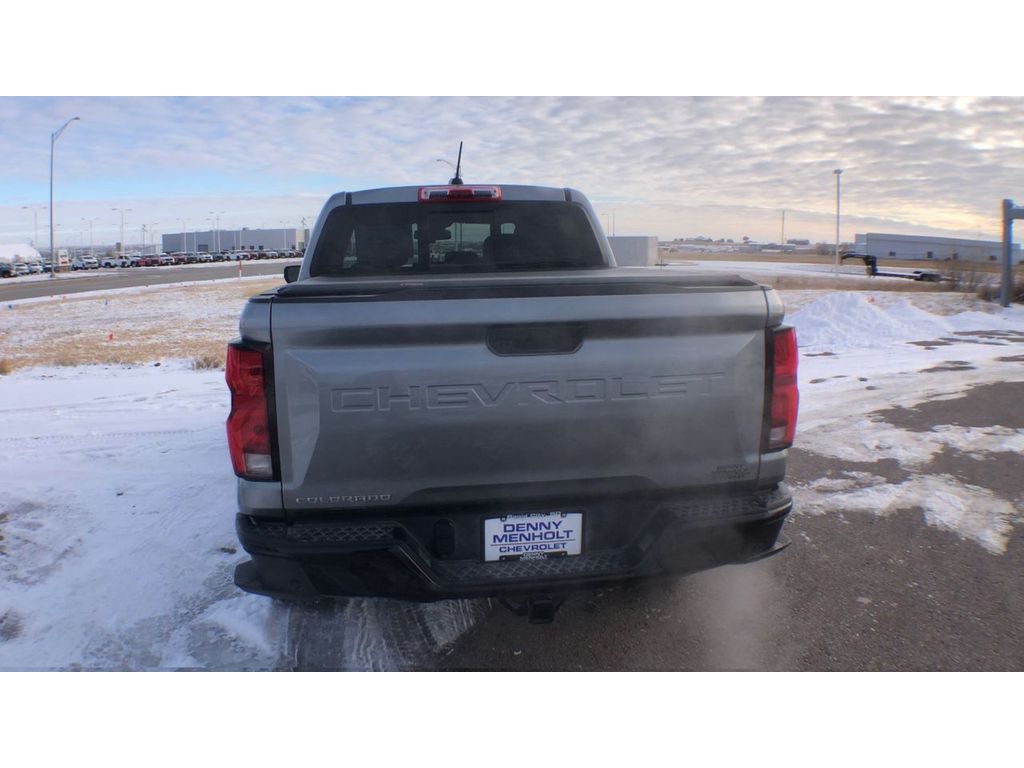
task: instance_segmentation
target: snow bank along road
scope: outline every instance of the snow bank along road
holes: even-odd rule
[[[243,558],[233,533],[234,487],[222,429],[229,403],[221,371],[191,371],[185,363],[22,369],[0,379],[0,669],[211,669],[602,668],[606,669],[773,668],[1024,668],[1020,637],[1024,624],[1024,537],[1021,533],[1024,361],[1024,310],[997,311],[952,294],[798,291],[783,293],[801,342],[801,418],[791,469],[799,507],[788,528],[794,544],[785,554],[755,566],[723,569],[660,585],[576,594],[551,626],[535,627],[484,601],[453,601],[427,605],[352,599],[324,609],[292,608],[235,590],[231,570]]]

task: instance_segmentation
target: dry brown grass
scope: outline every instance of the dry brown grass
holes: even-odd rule
[[[222,282],[180,287],[155,287],[143,293],[74,298],[21,305],[5,312],[0,330],[0,346],[5,351],[0,372],[35,366],[73,366],[103,364],[146,364],[173,358],[190,360],[197,369],[223,367],[227,342],[237,335],[238,318],[246,300],[251,296],[282,284],[281,278],[269,278],[265,281]],[[203,308],[203,319],[177,317],[161,300],[164,294]]]
[[[0,358],[0,375],[6,375],[10,374],[13,370],[13,366],[9,359],[5,357],[6,358]]]
[[[224,368],[226,356],[223,351],[219,354],[204,354],[194,357],[191,362],[191,366],[192,370],[199,370],[222,369]]]

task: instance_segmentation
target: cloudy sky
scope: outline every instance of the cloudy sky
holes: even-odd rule
[[[57,143],[56,211],[60,244],[88,244],[88,219],[92,217],[96,244],[119,238],[120,215],[111,208],[127,208],[128,242],[137,242],[140,225],[155,223],[157,232],[209,227],[210,211],[221,212],[222,228],[298,225],[302,216],[315,216],[327,195],[340,190],[446,181],[451,170],[436,158],[455,159],[459,140],[464,140],[463,175],[465,181],[573,186],[587,193],[607,224],[614,209],[617,234],[654,234],[664,239],[687,236],[778,239],[782,209],[786,210],[786,237],[834,238],[835,168],[842,168],[842,238],[851,241],[855,232],[880,231],[998,237],[1000,200],[1006,196],[1024,202],[1024,129],[1021,98],[351,98],[0,98],[0,243],[33,239],[32,206],[47,205],[49,134],[71,116],[79,116]],[[46,241],[46,211],[39,211],[40,240]]]

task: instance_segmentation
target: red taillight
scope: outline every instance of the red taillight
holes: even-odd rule
[[[252,479],[269,479],[273,477],[273,470],[267,401],[264,386],[264,370],[262,353],[258,351],[229,345],[227,354],[226,380],[232,396],[232,407],[227,422],[227,432],[230,454],[236,475]]]
[[[799,397],[797,379],[798,353],[795,329],[791,327],[777,329],[772,336],[772,366],[770,400],[770,413],[768,421],[767,450],[772,451],[790,447],[793,442],[797,420]]]
[[[502,191],[500,187],[494,186],[473,186],[457,185],[455,186],[444,186],[424,187],[420,188],[418,198],[421,203],[428,202],[446,203],[455,202],[494,201],[502,201]]]

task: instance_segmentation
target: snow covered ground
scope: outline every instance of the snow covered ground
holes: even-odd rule
[[[454,601],[422,606],[388,601],[353,600],[323,611],[289,609],[268,599],[240,593],[231,582],[233,567],[244,558],[233,532],[234,486],[223,430],[229,404],[221,371],[192,371],[185,361],[164,361],[159,365],[24,368],[0,380],[0,669],[273,669],[323,665],[356,669],[405,669],[448,646],[483,613],[480,602]],[[921,470],[946,445],[977,456],[1024,449],[1024,429],[939,426],[927,433],[907,431],[870,414],[881,409],[961,396],[971,385],[1024,379],[1024,365],[998,359],[1024,353],[1024,308],[1002,310],[953,294],[873,292],[783,291],[801,348],[801,410],[797,446],[825,457],[860,463],[892,457],[910,474],[896,484],[864,468],[829,475],[797,488],[798,514],[867,513],[921,507],[927,523],[950,530],[999,557],[1012,527],[1020,522],[1021,505],[998,498],[989,490]]]
[[[845,471],[838,477],[822,478],[796,490],[799,513],[860,512],[878,514],[918,507],[924,510],[926,523],[953,531],[996,555],[1004,552],[1012,525],[1021,522],[1024,498],[1010,503],[987,489],[967,484],[950,475],[929,473],[924,468],[941,451],[950,447],[979,460],[998,460],[999,453],[1024,451],[1024,430],[997,425],[983,428],[939,424],[925,432],[904,429],[890,423],[876,413],[889,408],[911,408],[927,401],[956,400],[974,386],[1024,380],[1024,307],[1002,309],[953,294],[918,294],[800,291],[788,297],[793,312],[787,319],[796,326],[801,354],[799,375],[801,400],[796,447],[823,456],[850,462],[871,462],[894,458],[910,477],[896,484],[870,472]]]
[[[156,668],[255,669],[291,668],[302,651],[295,636],[315,634],[318,623],[337,625],[338,666],[360,669],[401,668],[450,642],[472,622],[473,607],[453,602],[411,607],[386,601],[352,601],[341,611],[292,611],[266,598],[241,593],[232,583],[233,567],[243,559],[234,533],[235,485],[227,455],[224,426],[229,406],[222,371],[196,372],[182,363],[143,367],[33,368],[0,378],[0,489],[0,669],[152,669]],[[418,626],[429,630],[409,637]],[[381,648],[381,637],[393,640]]]

